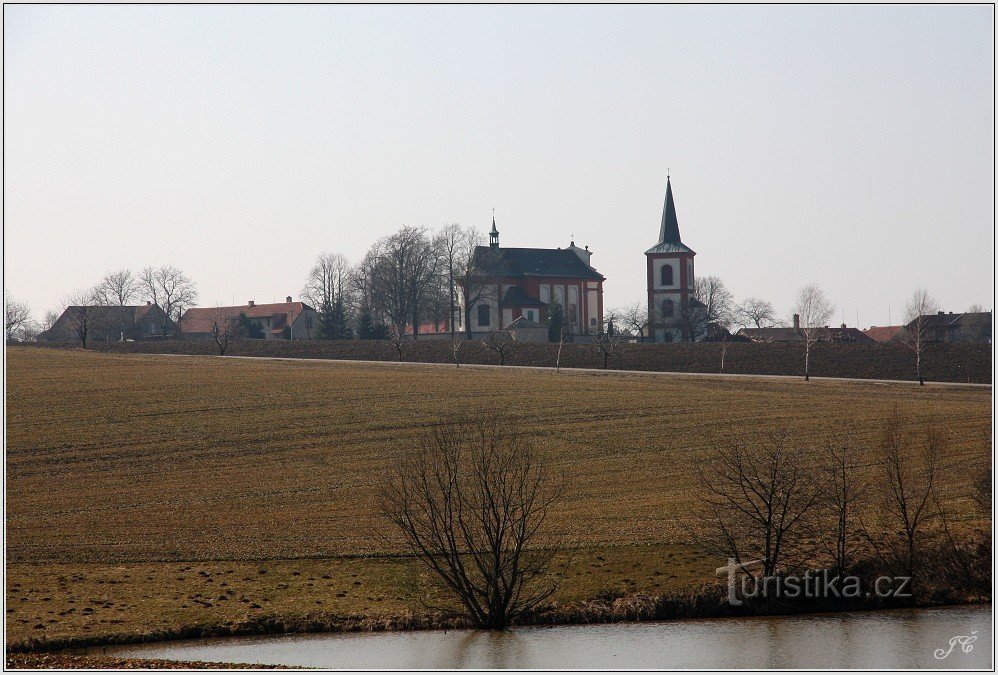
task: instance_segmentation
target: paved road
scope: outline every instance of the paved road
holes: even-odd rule
[[[763,380],[788,380],[803,381],[803,376],[785,375],[770,375],[727,373],[666,372],[660,371],[600,369],[588,368],[565,368],[560,369],[560,373],[573,374],[592,374],[596,375],[617,374],[657,377],[719,379],[732,378]],[[147,356],[161,356],[188,357],[205,356],[212,358],[319,363],[334,364],[367,365],[379,367],[406,366],[436,368],[455,368],[454,364],[443,363],[381,361],[342,359],[325,359],[290,357],[195,355],[173,354],[153,354],[144,353],[136,355]],[[879,379],[830,377],[811,376],[812,381],[902,385],[918,387],[918,381]],[[540,371],[555,371],[554,367],[516,365],[461,364],[459,368],[496,369],[501,368]],[[990,389],[992,384],[942,382],[926,382],[925,387],[934,388],[965,388]]]

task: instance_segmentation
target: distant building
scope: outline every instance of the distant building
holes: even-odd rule
[[[548,326],[539,322],[531,321],[521,316],[513,321],[507,329],[515,342],[547,342],[549,339],[549,333]]]
[[[794,314],[792,327],[743,328],[735,334],[747,338],[755,342],[804,342],[806,333],[800,328],[799,316]],[[842,324],[837,327],[824,326],[816,328],[814,334],[817,341],[847,343],[875,343],[874,339],[859,329]]]
[[[457,327],[462,332],[470,331],[472,335],[509,328],[518,319],[540,324],[547,322],[549,305],[554,302],[561,305],[564,316],[564,325],[569,334],[582,335],[596,333],[603,327],[603,283],[606,278],[591,266],[591,251],[576,246],[574,241],[565,249],[499,247],[499,233],[493,218],[489,246],[476,247],[471,268],[467,274],[458,280],[460,315],[457,319]]]
[[[936,314],[923,316],[923,327],[926,332],[926,341],[935,342],[958,342],[991,343],[992,339],[992,312],[975,312],[957,313],[940,311]],[[894,342],[904,339],[904,330],[911,332],[914,328],[915,321],[911,321],[890,340]]]
[[[881,343],[890,342],[904,326],[897,325],[899,326],[872,326],[862,332],[875,341]]]
[[[85,316],[88,342],[112,342],[124,340],[136,340],[159,339],[174,336],[175,324],[158,305],[148,301],[145,305],[125,306],[68,306],[50,328],[38,334],[35,339],[41,342],[76,342],[80,340],[78,328],[83,322]]]
[[[690,341],[703,339],[708,334],[702,319],[703,304],[695,299],[694,260],[696,253],[681,240],[671,185],[671,178],[667,177],[667,186],[658,243],[646,251],[647,272],[648,334],[656,342]]]
[[[260,328],[265,339],[310,339],[315,337],[318,326],[318,315],[315,309],[302,302],[293,302],[289,295],[284,303],[257,304],[252,300],[243,306],[204,308],[191,308],[184,313],[180,321],[180,328],[184,338],[203,339],[212,339],[214,326],[226,326],[228,322],[237,320],[240,314],[244,314]]]

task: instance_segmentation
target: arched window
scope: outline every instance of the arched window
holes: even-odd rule
[[[663,317],[669,318],[674,316],[674,301],[670,299],[665,299],[662,304],[662,313]]]
[[[673,281],[673,269],[671,265],[667,264],[662,266],[661,271],[661,286],[672,286],[674,282]]]

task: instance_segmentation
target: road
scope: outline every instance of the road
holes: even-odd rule
[[[589,368],[571,368],[563,367],[558,372],[570,374],[606,375],[611,373],[638,376],[658,377],[719,379],[790,380],[803,381],[803,377],[796,375],[772,375],[729,373],[705,373],[687,372],[603,369]],[[334,364],[367,365],[377,367],[405,366],[435,368],[456,368],[453,363],[440,363],[308,358],[291,357],[251,356],[234,356],[136,353],[132,355],[149,356],[168,356],[186,358],[201,357],[231,359],[301,362]],[[917,381],[905,380],[829,377],[810,376],[812,381],[860,383],[910,386],[919,387]],[[556,371],[555,367],[515,365],[460,364],[459,368],[486,369],[515,369],[545,372]],[[990,389],[992,384],[945,382],[927,382],[924,387],[933,388],[967,388]]]

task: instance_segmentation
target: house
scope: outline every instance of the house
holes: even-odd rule
[[[737,336],[743,336],[755,342],[804,342],[806,333],[800,327],[799,315],[794,314],[792,327],[743,328],[736,333]],[[831,327],[827,326],[815,328],[814,336],[817,341],[826,342],[853,343],[875,343],[874,339],[861,330],[842,324],[838,327]]]
[[[992,312],[973,312],[957,313],[940,311],[936,314],[923,315],[922,319],[925,332],[925,340],[931,342],[959,342],[992,343]],[[894,342],[904,340],[906,331],[909,335],[914,331],[916,322],[912,320],[890,340]]]
[[[875,341],[881,343],[890,342],[904,326],[897,325],[899,326],[872,326],[862,332]]]
[[[667,175],[667,186],[658,242],[645,252],[647,269],[648,336],[655,342],[694,341],[704,339],[709,334],[704,304],[695,298],[694,263],[695,252],[681,240],[671,184],[671,177]]]
[[[76,342],[81,340],[80,331],[85,328],[87,342],[111,342],[129,340],[161,339],[174,336],[175,330],[174,323],[159,306],[149,301],[145,305],[123,306],[68,306],[51,327],[36,336],[36,340],[42,342]]]
[[[291,296],[287,296],[285,303],[258,304],[251,300],[245,306],[238,306],[188,309],[180,319],[180,328],[184,338],[201,339],[212,339],[216,326],[223,327],[229,326],[239,318],[240,314],[244,314],[261,329],[265,339],[310,339],[315,337],[318,326],[318,314],[314,308],[302,302],[293,302]]]
[[[474,336],[508,328],[518,319],[540,324],[547,322],[549,305],[556,302],[562,307],[565,330],[572,335],[592,334],[601,330],[603,323],[603,283],[606,278],[592,267],[590,250],[576,246],[573,240],[567,248],[515,248],[499,246],[499,234],[493,217],[489,246],[476,247],[469,271],[458,280],[460,316],[456,318],[459,329]]]

